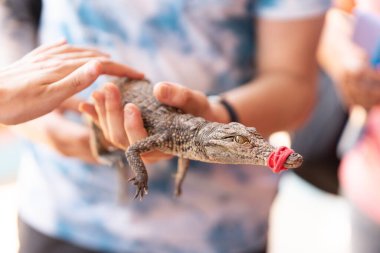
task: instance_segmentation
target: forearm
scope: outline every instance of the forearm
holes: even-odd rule
[[[308,76],[302,76],[292,75],[288,73],[276,72],[260,75],[257,79],[246,85],[230,91],[225,94],[226,99],[230,102],[239,116],[240,122],[247,125],[256,127],[260,133],[267,136],[276,131],[286,130],[290,131],[300,126],[308,116],[314,104],[316,89],[316,81],[315,74]]]
[[[11,130],[13,133],[22,138],[24,138],[36,143],[45,144],[49,144],[49,140],[47,134],[47,129],[52,128],[51,124],[58,118],[56,114],[57,113],[51,113],[39,118],[22,124],[6,126],[8,127],[7,128]]]
[[[263,134],[267,136],[273,132],[281,130],[290,131],[300,126],[308,116],[314,104],[316,93],[317,66],[316,53],[319,38],[322,28],[324,17],[322,16],[305,20],[279,21],[262,20],[258,22],[258,44],[257,65],[258,73],[255,79],[251,83],[230,91],[225,94],[226,98],[236,110],[243,124],[254,126]]]

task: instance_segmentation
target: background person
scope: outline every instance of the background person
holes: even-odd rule
[[[343,6],[350,7],[343,10],[336,9],[332,24],[337,28],[334,32],[330,30],[325,45],[325,54],[334,53],[331,57],[334,61],[326,59],[325,65],[335,79],[338,90],[349,108],[355,105],[360,106],[369,112],[362,136],[352,150],[345,155],[342,161],[339,174],[343,192],[350,204],[351,228],[351,252],[380,252],[380,246],[379,239],[380,235],[380,190],[379,186],[380,174],[380,161],[378,155],[380,151],[380,134],[379,130],[380,116],[380,73],[377,65],[379,61],[379,46],[377,37],[376,51],[372,52],[361,43],[369,39],[380,29],[380,6],[378,1],[366,0],[358,0],[356,1],[342,1]],[[354,38],[355,30],[360,24],[359,19],[375,20],[372,25],[366,24],[367,38],[364,33],[361,38]],[[336,46],[337,41],[341,46]]]

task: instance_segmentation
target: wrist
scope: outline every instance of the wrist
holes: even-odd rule
[[[216,118],[217,118],[216,121],[223,123],[235,122],[239,122],[238,116],[235,110],[230,103],[223,98],[223,97],[216,95],[211,95],[213,96],[208,96],[208,101],[209,99],[211,109]]]

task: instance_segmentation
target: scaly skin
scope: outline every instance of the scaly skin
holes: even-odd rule
[[[117,84],[122,94],[123,104],[134,103],[140,108],[144,124],[149,136],[142,140],[130,146],[125,153],[129,164],[135,175],[131,180],[137,188],[135,198],[144,196],[148,189],[148,175],[140,154],[154,150],[159,150],[165,153],[174,155],[179,157],[177,173],[175,177],[175,194],[180,196],[182,183],[189,165],[189,159],[212,163],[235,164],[267,165],[269,156],[275,149],[252,127],[247,127],[239,123],[234,122],[226,124],[211,122],[199,117],[183,113],[175,108],[161,104],[154,98],[152,85],[146,80],[140,80],[118,79]],[[302,163],[302,156],[294,152],[286,160],[284,168],[298,168]],[[109,155],[104,153],[105,147],[95,140],[94,145],[95,149],[102,152],[94,152],[103,157]],[[94,139],[102,140],[97,129]]]

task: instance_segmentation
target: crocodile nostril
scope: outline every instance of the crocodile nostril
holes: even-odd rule
[[[303,158],[300,154],[296,153],[291,153],[286,160],[285,164],[284,166],[288,168],[297,168],[301,166],[303,162]]]

